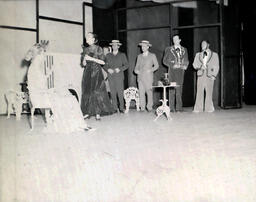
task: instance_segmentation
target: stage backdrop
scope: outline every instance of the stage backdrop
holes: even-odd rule
[[[24,80],[27,71],[27,67],[23,60],[24,56],[27,51],[36,41],[36,32],[13,29],[8,29],[0,28],[0,73],[0,114],[5,114],[7,111],[7,104],[4,95],[8,90],[20,90],[21,86],[18,84]],[[35,1],[1,1],[0,12],[0,25],[18,27],[25,27],[35,29],[36,27],[36,10]]]
[[[27,63],[23,61],[24,56],[28,50],[36,41],[36,26],[37,22],[36,15],[36,0],[23,1],[1,1],[0,12],[0,25],[9,27],[4,27],[0,28],[0,58],[1,62],[0,67],[0,114],[6,114],[7,110],[7,104],[4,97],[5,92],[10,89],[20,91],[22,86],[18,85],[25,80],[28,67]],[[55,0],[51,1],[45,0],[39,0],[39,15],[44,17],[60,19],[58,22],[54,20],[46,19],[39,19],[39,40],[50,40],[50,51],[55,52],[78,54],[82,51],[81,46],[83,42],[83,25],[82,27],[83,17],[82,13],[84,0],[69,1],[65,0]],[[86,31],[92,31],[92,8],[86,8],[85,17]],[[61,20],[80,22],[82,25],[63,22]],[[86,0],[86,2],[91,2],[91,0]],[[27,30],[28,28],[33,30]]]

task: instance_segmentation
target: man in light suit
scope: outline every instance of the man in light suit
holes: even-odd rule
[[[189,63],[187,49],[184,47],[180,45],[181,40],[178,35],[174,35],[172,39],[173,39],[174,46],[170,46],[165,49],[163,60],[163,64],[167,66],[168,68],[169,81],[172,82],[176,82],[176,84],[180,86],[175,89],[170,89],[169,92],[169,101],[170,111],[172,112],[179,111],[179,112],[183,111],[182,97],[182,93],[184,77],[184,73],[187,68]],[[176,108],[175,105],[175,97],[176,99]]]
[[[125,54],[119,51],[119,47],[122,45],[119,40],[111,40],[113,41],[109,44],[112,46],[112,52],[111,52],[106,55],[106,62],[104,68],[108,73],[108,78],[112,103],[114,107],[115,110],[118,110],[117,98],[118,96],[119,106],[119,110],[122,114],[124,111],[124,99],[123,95],[124,87],[124,72],[129,66],[127,58]]]
[[[201,47],[202,51],[197,53],[194,59],[193,66],[197,71],[197,89],[196,100],[193,112],[202,112],[204,111],[209,112],[213,112],[214,108],[212,98],[214,83],[214,81],[219,71],[219,58],[217,53],[210,50],[209,47],[209,42],[205,40],[204,39],[201,43]],[[204,91],[205,93],[205,102],[204,99]]]
[[[137,79],[138,83],[140,100],[140,105],[141,111],[145,111],[146,104],[145,99],[145,94],[147,94],[147,109],[149,112],[152,111],[153,103],[152,84],[153,86],[153,72],[157,70],[159,66],[156,56],[154,53],[149,52],[149,47],[153,46],[147,40],[143,40],[138,44],[140,45],[143,53],[138,55],[136,64],[134,72],[138,75]]]

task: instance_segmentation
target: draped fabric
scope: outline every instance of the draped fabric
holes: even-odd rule
[[[104,9],[108,9],[112,7],[117,0],[93,0],[93,5],[97,8]],[[178,3],[176,4],[175,2],[174,6],[188,7],[195,8],[196,6],[196,2],[180,2],[182,3]],[[178,2],[177,1],[179,0],[138,0],[141,1],[152,1],[158,3],[166,3],[174,1]],[[228,0],[223,0],[223,3],[226,7],[228,4]],[[219,3],[220,1],[221,0],[216,0],[216,3]],[[212,0],[208,0],[210,1]]]
[[[167,3],[175,0],[139,0],[142,1],[152,1],[158,3]]]
[[[93,0],[92,3],[93,1],[93,6],[94,6],[101,9],[108,9],[112,7],[116,1],[117,0]]]
[[[195,1],[193,2],[185,2],[177,3],[173,4],[173,6],[178,7],[183,7],[192,8],[196,8],[197,6],[197,2]],[[148,2],[146,1],[151,1],[157,3],[165,3],[174,2],[172,1],[178,2],[178,0],[140,0],[138,1]]]
[[[195,7],[196,3],[197,2],[183,2],[178,4],[176,4],[182,7]],[[139,0],[142,1],[152,1],[158,3],[166,3],[174,1],[178,2],[177,1],[179,0]],[[228,6],[228,0],[223,0],[223,4],[226,6]],[[216,0],[216,3],[219,4],[220,2],[220,0]],[[210,1],[212,0],[208,0]]]

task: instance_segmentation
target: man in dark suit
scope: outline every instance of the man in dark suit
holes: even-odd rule
[[[184,47],[180,45],[181,40],[178,35],[174,35],[172,39],[173,39],[174,46],[170,46],[165,49],[163,60],[163,64],[167,66],[168,67],[169,79],[170,82],[176,82],[176,84],[180,86],[176,88],[176,95],[174,89],[170,89],[169,94],[169,103],[171,112],[180,111],[182,111],[182,91],[183,87],[184,73],[187,68],[189,63],[187,49]],[[176,109],[175,106],[175,97],[176,99]]]
[[[123,95],[124,87],[124,72],[129,66],[126,55],[123,53],[119,51],[119,48],[122,44],[118,41],[120,40],[111,40],[113,41],[109,44],[112,46],[112,52],[107,54],[106,57],[106,63],[104,67],[104,68],[108,73],[108,77],[109,83],[112,102],[113,106],[114,106],[115,110],[118,110],[117,98],[118,96],[119,106],[119,110],[122,114],[124,110],[124,99]]]

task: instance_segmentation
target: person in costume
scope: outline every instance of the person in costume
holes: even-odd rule
[[[178,35],[174,35],[172,39],[173,41],[173,45],[166,48],[164,54],[163,60],[163,64],[167,66],[168,67],[168,71],[169,81],[171,82],[175,82],[179,86],[175,89],[171,88],[169,90],[169,100],[170,112],[174,112],[178,111],[179,112],[183,111],[182,94],[183,89],[184,73],[188,66],[189,62],[187,49],[180,44],[181,40],[179,36]]]
[[[154,53],[149,52],[149,49],[152,45],[146,40],[142,40],[139,44],[139,46],[141,46],[142,53],[137,56],[137,60],[134,72],[139,76],[137,76],[138,88],[139,86],[140,105],[141,111],[145,111],[146,105],[146,97],[145,97],[147,94],[147,109],[149,112],[152,111],[153,103],[153,95],[152,91],[153,79],[153,72],[157,70],[159,66],[156,56]]]
[[[196,99],[193,112],[211,112],[215,111],[212,99],[213,90],[214,86],[214,82],[218,74],[219,70],[219,57],[217,53],[213,51],[209,48],[210,44],[208,41],[204,40],[201,43],[201,47],[202,51],[197,53],[194,59],[193,66],[197,71],[197,86]]]
[[[100,66],[105,64],[104,60],[105,58],[102,48],[96,44],[98,40],[96,34],[92,33],[88,33],[86,36],[86,41],[89,46],[84,48],[81,58],[81,64],[84,69],[82,81],[82,90],[81,107],[84,117],[86,118],[90,116],[95,116],[96,120],[100,120],[102,115],[106,115],[113,114],[114,109],[111,103],[106,89],[106,85],[104,79],[102,71],[102,66]]]

